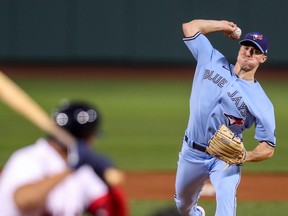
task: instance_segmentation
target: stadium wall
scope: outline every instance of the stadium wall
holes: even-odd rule
[[[44,1],[30,0],[26,1],[14,0],[1,0],[0,5],[1,10],[0,17],[0,63],[34,62],[87,63],[130,63],[181,64],[193,64],[194,62],[189,52],[183,43],[182,38],[181,24],[195,18],[218,19],[227,19],[235,22],[242,28],[243,32],[259,31],[267,35],[271,42],[268,65],[286,66],[288,62],[288,57],[285,52],[288,46],[285,42],[285,36],[288,32],[287,28],[283,28],[286,19],[285,15],[288,2],[282,0],[279,5],[272,1],[261,2],[237,0],[233,1],[183,0],[179,1],[171,0],[148,0],[144,1],[126,0],[110,0],[106,1],[94,0],[54,0]],[[233,62],[237,53],[238,43],[231,41],[219,34],[208,35],[215,46]]]

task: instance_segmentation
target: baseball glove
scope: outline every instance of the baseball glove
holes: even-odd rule
[[[234,134],[229,128],[224,125],[221,125],[220,127],[209,141],[208,143],[209,143],[208,147],[206,148],[206,152],[212,156],[225,162],[230,166],[230,165],[234,164],[239,165],[243,164],[244,161],[245,163],[247,153],[244,145],[240,138],[234,135]]]

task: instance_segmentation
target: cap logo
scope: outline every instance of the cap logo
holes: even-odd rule
[[[251,35],[253,38],[253,40],[258,40],[256,39],[261,40],[263,39],[263,35],[255,34],[251,34]]]

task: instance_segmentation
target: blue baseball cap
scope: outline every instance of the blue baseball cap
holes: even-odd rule
[[[269,46],[269,42],[267,37],[266,37],[262,34],[258,32],[250,32],[252,33],[247,33],[244,37],[239,43],[244,46],[245,42],[251,42],[257,46],[261,52],[265,55],[267,55]]]

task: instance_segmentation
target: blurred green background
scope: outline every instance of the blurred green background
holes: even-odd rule
[[[191,77],[179,76],[174,79],[159,77],[131,78],[103,77],[94,76],[83,78],[71,78],[67,75],[59,79],[54,76],[42,78],[38,76],[33,77],[29,76],[15,77],[14,81],[18,84],[49,113],[63,99],[82,99],[94,103],[101,111],[103,117],[102,134],[95,144],[95,148],[102,152],[109,154],[114,161],[125,171],[175,171],[182,138],[187,123],[188,113],[188,106],[191,87]],[[288,147],[285,143],[287,131],[287,81],[270,81],[266,79],[260,80],[263,87],[274,104],[277,126],[277,146],[274,158],[260,163],[250,163],[243,167],[243,172],[264,173],[287,173],[287,153]],[[0,102],[1,135],[0,140],[0,163],[2,167],[11,153],[18,148],[32,143],[40,136],[45,135],[39,129]],[[262,212],[280,212],[276,215],[286,215],[288,208],[283,202],[245,202],[241,201],[238,205],[238,215],[266,215]],[[173,200],[157,200],[130,200],[132,216],[148,216],[159,209],[174,205]],[[245,142],[248,150],[257,145],[253,138],[253,129],[246,131]],[[207,210],[212,215],[216,204],[209,201],[200,201]]]

